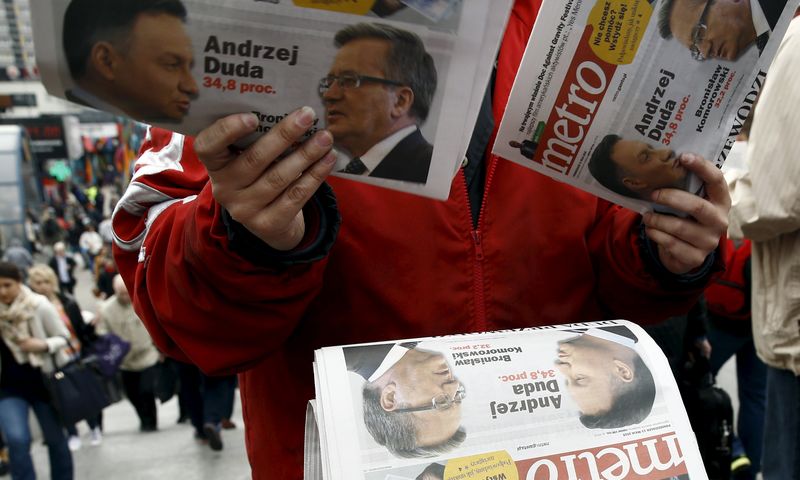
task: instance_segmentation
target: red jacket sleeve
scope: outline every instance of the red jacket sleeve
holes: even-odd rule
[[[136,311],[147,327],[157,346],[167,355],[193,363],[208,373],[230,373],[248,368],[284,342],[319,289],[326,260],[275,269],[254,265],[231,250],[226,229],[221,219],[222,209],[213,198],[206,171],[195,155],[190,137],[152,128],[142,148],[133,179],[116,209],[113,218],[115,241],[114,254],[120,272],[131,295]]]
[[[665,270],[655,255],[652,259],[645,258],[651,254],[647,251],[646,240],[641,230],[641,216],[637,213],[620,207],[600,199],[597,208],[597,222],[588,234],[587,242],[592,254],[599,300],[608,317],[629,319],[641,323],[651,323],[663,321],[666,317],[685,314],[696,302],[714,272],[721,268],[719,255],[712,253],[710,260],[713,264],[702,267],[703,273],[699,275],[675,275]]]

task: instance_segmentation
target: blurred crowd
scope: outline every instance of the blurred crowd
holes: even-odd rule
[[[86,367],[101,381],[105,405],[127,398],[140,420],[139,430],[143,433],[158,432],[157,405],[177,396],[180,408],[178,423],[192,423],[195,441],[218,451],[223,449],[221,430],[237,428],[231,420],[237,383],[235,376],[211,377],[204,375],[197,367],[167,359],[158,351],[144,326],[134,311],[127,290],[118,273],[111,251],[113,236],[110,219],[111,210],[118,197],[117,191],[94,191],[91,196],[74,187],[63,204],[53,204],[38,212],[28,211],[24,239],[12,239],[0,254],[0,366],[0,475],[10,473],[13,479],[31,479],[36,477],[31,455],[32,435],[27,413],[33,410],[49,452],[51,478],[61,480],[75,477],[71,453],[84,447],[85,439],[92,448],[103,443],[103,409],[81,417],[87,426],[87,436],[82,438],[75,422],[65,421],[66,414],[47,378],[68,370],[70,364]],[[79,304],[74,293],[79,280],[88,276],[77,274],[80,269],[89,270],[92,284],[89,289],[97,299],[97,307]],[[103,363],[115,350],[122,353],[110,368]]]

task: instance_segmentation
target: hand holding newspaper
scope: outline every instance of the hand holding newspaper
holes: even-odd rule
[[[629,322],[619,320],[391,342],[323,348],[315,353],[316,400],[309,407],[306,426],[306,480],[325,479],[405,480],[532,479],[610,480],[615,479],[707,479],[706,473],[672,373],[661,350],[640,327]]]
[[[258,127],[237,145],[249,145],[302,106],[309,106],[318,114],[302,141],[327,128],[334,137],[337,160],[333,175],[440,199],[448,196],[453,175],[464,155],[477,114],[512,0],[465,2],[458,0],[357,0],[351,1],[265,0],[115,0],[31,0],[31,7],[37,56],[43,82],[50,93],[86,105],[193,136],[226,115],[249,112],[257,118]]]

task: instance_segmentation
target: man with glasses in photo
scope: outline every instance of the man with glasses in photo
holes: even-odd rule
[[[366,428],[376,442],[384,446],[395,456],[409,458],[433,456],[448,452],[460,445],[466,437],[466,433],[461,427],[461,402],[466,396],[466,389],[456,378],[443,354],[434,351],[418,349],[415,342],[399,344],[385,344],[348,347],[343,350],[348,370],[361,376],[365,381],[362,391],[363,403],[363,417]]]
[[[786,0],[667,0],[662,4],[659,20],[659,28],[661,36],[666,39],[674,37],[689,49],[694,60],[702,61],[711,58],[725,59],[731,61],[737,60],[752,44],[756,45],[760,56],[786,5]]]
[[[427,118],[437,84],[437,75],[433,59],[415,34],[386,25],[362,23],[344,28],[336,34],[334,41],[339,50],[333,62],[329,74],[320,81],[318,90],[325,107],[326,128],[333,134],[336,149],[345,151],[350,159],[340,171],[344,173],[420,183],[426,183],[433,149],[418,128]]]

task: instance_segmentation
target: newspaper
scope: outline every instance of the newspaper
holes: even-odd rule
[[[442,200],[448,197],[453,175],[464,156],[479,109],[512,0],[270,0],[173,0],[186,11],[185,19],[170,14],[143,15],[135,12],[135,0],[30,0],[37,59],[43,83],[51,94],[82,104],[193,136],[225,114],[252,112],[260,119],[259,131],[242,142],[242,147],[252,142],[297,108],[310,105],[319,116],[309,134],[328,127],[334,134],[338,160],[334,175]],[[333,44],[336,33],[356,24],[383,25],[416,35],[423,45],[421,54],[412,45],[402,48],[414,60],[397,67],[413,86],[388,76],[384,54],[360,50],[355,58],[344,56],[345,48]],[[411,120],[401,131],[383,125],[368,94],[377,87],[393,91],[398,100],[392,105],[401,121]],[[353,159],[362,160],[367,171],[345,170]],[[342,73],[357,74],[345,76],[349,84],[342,88]],[[427,53],[432,59],[432,66],[420,59]],[[105,14],[117,16],[114,20],[99,20]]]
[[[696,441],[668,362],[655,342],[638,326],[623,319],[381,343],[322,348],[315,353],[316,400],[309,406],[306,425],[306,480],[396,480],[573,479],[592,480],[643,479],[707,479]]]
[[[514,162],[644,214],[656,206],[649,201],[655,188],[674,187],[701,194],[702,183],[693,175],[689,175],[677,160],[681,152],[696,152],[721,167],[764,84],[767,69],[798,6],[798,0],[749,0],[726,10],[719,2],[678,0],[569,0],[543,3],[513,88],[493,152]]]

